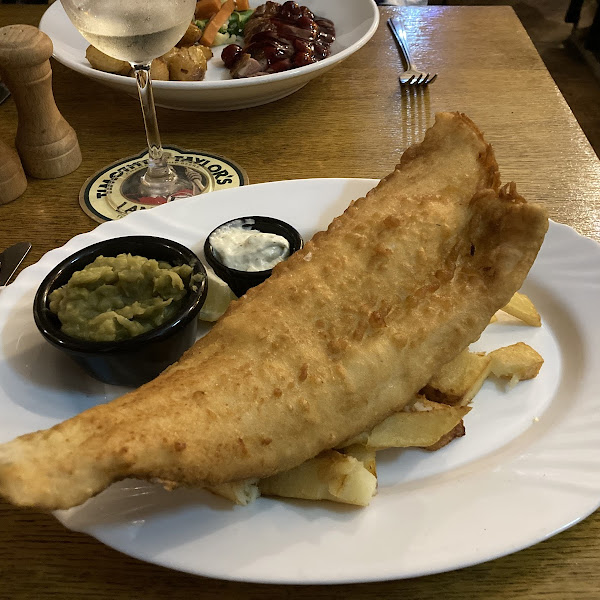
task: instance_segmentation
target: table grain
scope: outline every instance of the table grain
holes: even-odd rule
[[[433,7],[381,9],[381,26],[372,41],[348,60],[289,97],[269,105],[227,113],[187,113],[158,108],[158,120],[164,143],[221,154],[234,159],[247,170],[251,183],[311,177],[381,177],[391,171],[408,145],[419,140],[439,110],[458,110],[473,118],[494,146],[504,181],[515,180],[525,198],[545,204],[554,220],[570,225],[582,234],[600,241],[600,163],[511,7]],[[290,598],[461,600],[465,599],[592,600],[600,597],[600,511],[553,538],[513,555],[454,572],[408,580],[366,584],[304,587],[246,584],[213,580],[175,572],[127,557],[82,534],[65,529],[50,515],[14,508],[0,501],[0,599],[48,598],[102,600],[171,598],[273,599]],[[0,208],[0,249],[21,240],[30,240],[34,246],[23,266],[36,262],[44,253],[97,226],[78,206],[78,192],[86,178],[110,162],[141,151],[146,143],[138,100],[110,90],[53,61],[53,80],[57,106],[78,134],[84,160],[77,171],[58,180],[31,180],[23,197]],[[397,77],[401,63],[384,21],[397,12],[402,13],[417,63],[440,74],[436,82],[427,89],[399,87]],[[28,5],[0,5],[0,26],[16,23],[38,24],[44,7]],[[0,106],[0,138],[12,146],[18,122],[13,99]]]

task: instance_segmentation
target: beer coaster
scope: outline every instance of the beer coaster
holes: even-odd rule
[[[84,212],[93,219],[100,222],[119,219],[133,212],[149,209],[178,199],[248,184],[248,177],[245,171],[236,163],[219,155],[182,149],[172,146],[163,147],[168,162],[179,174],[192,182],[191,189],[180,189],[167,197],[158,196],[141,196],[136,192],[137,184],[147,166],[148,151],[118,161],[100,170],[86,181],[79,194],[80,204]]]

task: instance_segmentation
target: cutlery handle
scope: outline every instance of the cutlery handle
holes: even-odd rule
[[[0,205],[8,203],[14,200],[23,194],[27,186],[27,180],[20,160],[16,152],[6,144],[0,140]]]
[[[407,70],[415,69],[415,67],[410,54],[405,28],[399,17],[394,18],[396,19],[388,19],[388,25],[397,43],[400,50],[404,56],[407,66]]]
[[[35,177],[45,179],[63,176],[75,170],[81,164],[81,153],[75,132],[62,116],[56,105],[52,90],[52,72],[49,59],[53,50],[51,39],[35,27],[27,25],[10,25],[0,29],[0,76],[9,89],[15,100],[19,119],[15,144],[26,172]]]

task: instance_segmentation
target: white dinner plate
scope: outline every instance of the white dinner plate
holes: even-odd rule
[[[214,57],[208,62],[205,80],[197,82],[153,81],[154,98],[157,105],[181,110],[202,111],[232,110],[257,106],[283,98],[300,89],[314,78],[326,72],[358,50],[368,42],[376,31],[379,21],[379,12],[374,0],[302,0],[301,4],[310,8],[316,15],[333,20],[336,30],[336,39],[331,48],[331,56],[316,63],[276,74],[232,80],[220,57],[224,45],[213,48]],[[39,28],[50,37],[54,46],[53,56],[64,65],[99,82],[137,97],[136,79],[94,70],[85,57],[85,51],[89,44],[69,20],[61,4],[58,0],[45,11],[40,23]],[[264,2],[260,0],[250,0],[250,7],[255,8]]]
[[[379,491],[368,508],[357,508],[330,503],[262,498],[244,508],[200,490],[165,491],[156,485],[128,480],[115,485],[78,508],[54,513],[67,527],[88,533],[116,549],[149,562],[200,575],[241,581],[279,583],[348,583],[411,577],[464,567],[523,549],[576,523],[598,507],[600,498],[600,359],[598,298],[600,287],[600,245],[565,226],[553,223],[524,287],[542,314],[543,326],[537,329],[506,319],[489,326],[475,347],[488,350],[524,340],[540,352],[546,360],[538,377],[507,391],[489,381],[485,383],[464,423],[468,434],[436,452],[387,450],[378,455]],[[24,270],[0,295],[0,443],[29,431],[45,428],[124,391],[91,379],[45,342],[34,326],[31,304],[37,287],[51,267],[78,249],[107,238],[135,234],[156,234],[179,241],[200,253],[206,235],[218,224],[238,216],[263,213],[290,222],[308,239],[375,184],[374,180],[320,179],[276,182],[233,189],[178,201],[103,224],[45,255],[38,263]]]

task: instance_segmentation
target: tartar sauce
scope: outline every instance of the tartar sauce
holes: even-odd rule
[[[219,228],[211,234],[210,240],[214,253],[224,265],[230,268],[242,271],[255,272],[267,270],[286,259],[289,255],[290,246],[288,240],[281,236],[252,229],[254,219],[238,219]]]

